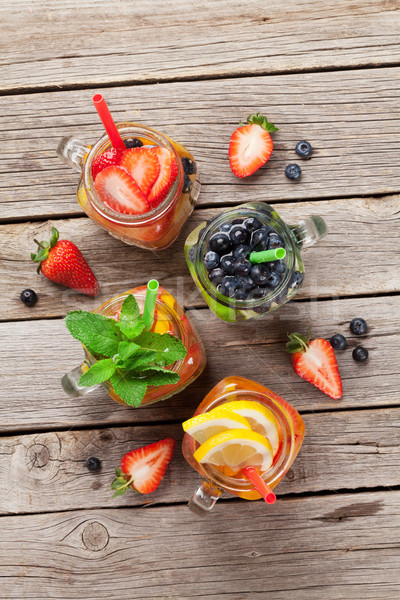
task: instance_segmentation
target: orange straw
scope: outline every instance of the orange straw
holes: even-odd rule
[[[93,96],[92,100],[105,129],[110,139],[112,146],[116,149],[126,150],[125,145],[120,135],[112,117],[105,101],[102,95],[97,93]]]
[[[243,475],[252,483],[254,487],[260,494],[267,504],[273,504],[276,500],[276,496],[272,490],[263,480],[257,472],[254,467],[246,467],[242,469]]]

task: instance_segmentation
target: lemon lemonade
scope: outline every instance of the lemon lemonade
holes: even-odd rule
[[[261,499],[260,494],[246,478],[241,470],[247,467],[254,467],[267,485],[272,489],[276,487],[291,466],[301,446],[304,436],[304,423],[298,412],[284,400],[266,387],[244,378],[232,376],[224,379],[213,388],[200,404],[193,417],[184,422],[183,454],[188,462],[203,478],[203,482],[188,505],[200,515],[210,510],[219,496],[224,492],[250,500]]]

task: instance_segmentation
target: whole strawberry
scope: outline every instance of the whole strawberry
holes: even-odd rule
[[[99,285],[93,273],[76,245],[67,240],[59,240],[59,233],[57,229],[53,228],[52,229],[50,242],[34,240],[39,248],[37,254],[31,253],[32,260],[39,263],[37,270],[38,274],[40,271],[50,280],[90,296],[96,296],[99,292]]]

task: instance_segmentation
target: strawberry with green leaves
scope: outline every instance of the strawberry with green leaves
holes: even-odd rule
[[[334,351],[332,345],[326,340],[321,338],[310,341],[310,334],[304,335],[297,333],[293,333],[288,336],[290,341],[287,344],[287,350],[292,356],[292,364],[295,371],[301,378],[309,382],[333,399],[340,399],[342,395],[342,384]]]
[[[168,333],[161,334],[145,330],[145,324],[141,316],[139,306],[131,293],[125,299],[122,305],[119,321],[102,315],[83,311],[72,311],[67,314],[65,321],[67,327],[74,338],[79,340],[97,361],[80,377],[79,384],[88,387],[108,381],[118,396],[128,405],[135,407],[140,406],[149,386],[159,387],[178,383],[181,375],[170,368],[176,362],[185,358],[187,351],[180,339]]]
[[[172,458],[175,446],[175,440],[172,438],[167,438],[152,444],[138,448],[125,454],[121,461],[121,468],[116,468],[116,477],[111,484],[111,488],[114,492],[113,497],[123,495],[129,487],[130,488],[142,494],[147,494],[156,490],[165,474],[169,463]]]
[[[50,242],[34,240],[39,249],[37,253],[31,253],[31,258],[34,262],[39,263],[37,270],[38,273],[42,272],[49,280],[73,289],[84,294],[91,296],[95,296],[99,294],[99,286],[96,278],[76,245],[67,240],[59,240],[59,233],[57,229],[53,227],[51,233],[51,237]]]
[[[242,125],[235,130],[231,137],[229,148],[229,159],[232,172],[238,177],[242,178],[251,175],[268,161],[271,155],[273,148],[273,142],[270,133],[279,130],[273,124],[268,122],[267,118],[258,113],[247,117],[247,125]]]

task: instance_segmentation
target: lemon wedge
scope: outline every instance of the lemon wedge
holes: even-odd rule
[[[217,434],[202,444],[194,453],[194,458],[200,463],[207,463],[219,466],[227,466],[234,470],[239,470],[247,466],[251,466],[258,468],[262,471],[266,471],[271,467],[273,460],[273,451],[270,442],[262,435],[251,430],[241,429],[231,429]]]
[[[262,404],[256,401],[238,400],[223,404],[210,411],[210,414],[217,410],[219,415],[223,411],[233,412],[247,419],[251,426],[252,430],[262,435],[268,439],[272,447],[274,457],[277,452],[280,444],[278,423],[272,411]]]
[[[240,415],[227,410],[218,411],[218,407],[214,411],[197,415],[183,423],[182,426],[185,432],[192,436],[195,440],[202,444],[215,435],[226,430],[233,429],[238,429],[251,430],[251,426],[248,420]]]

